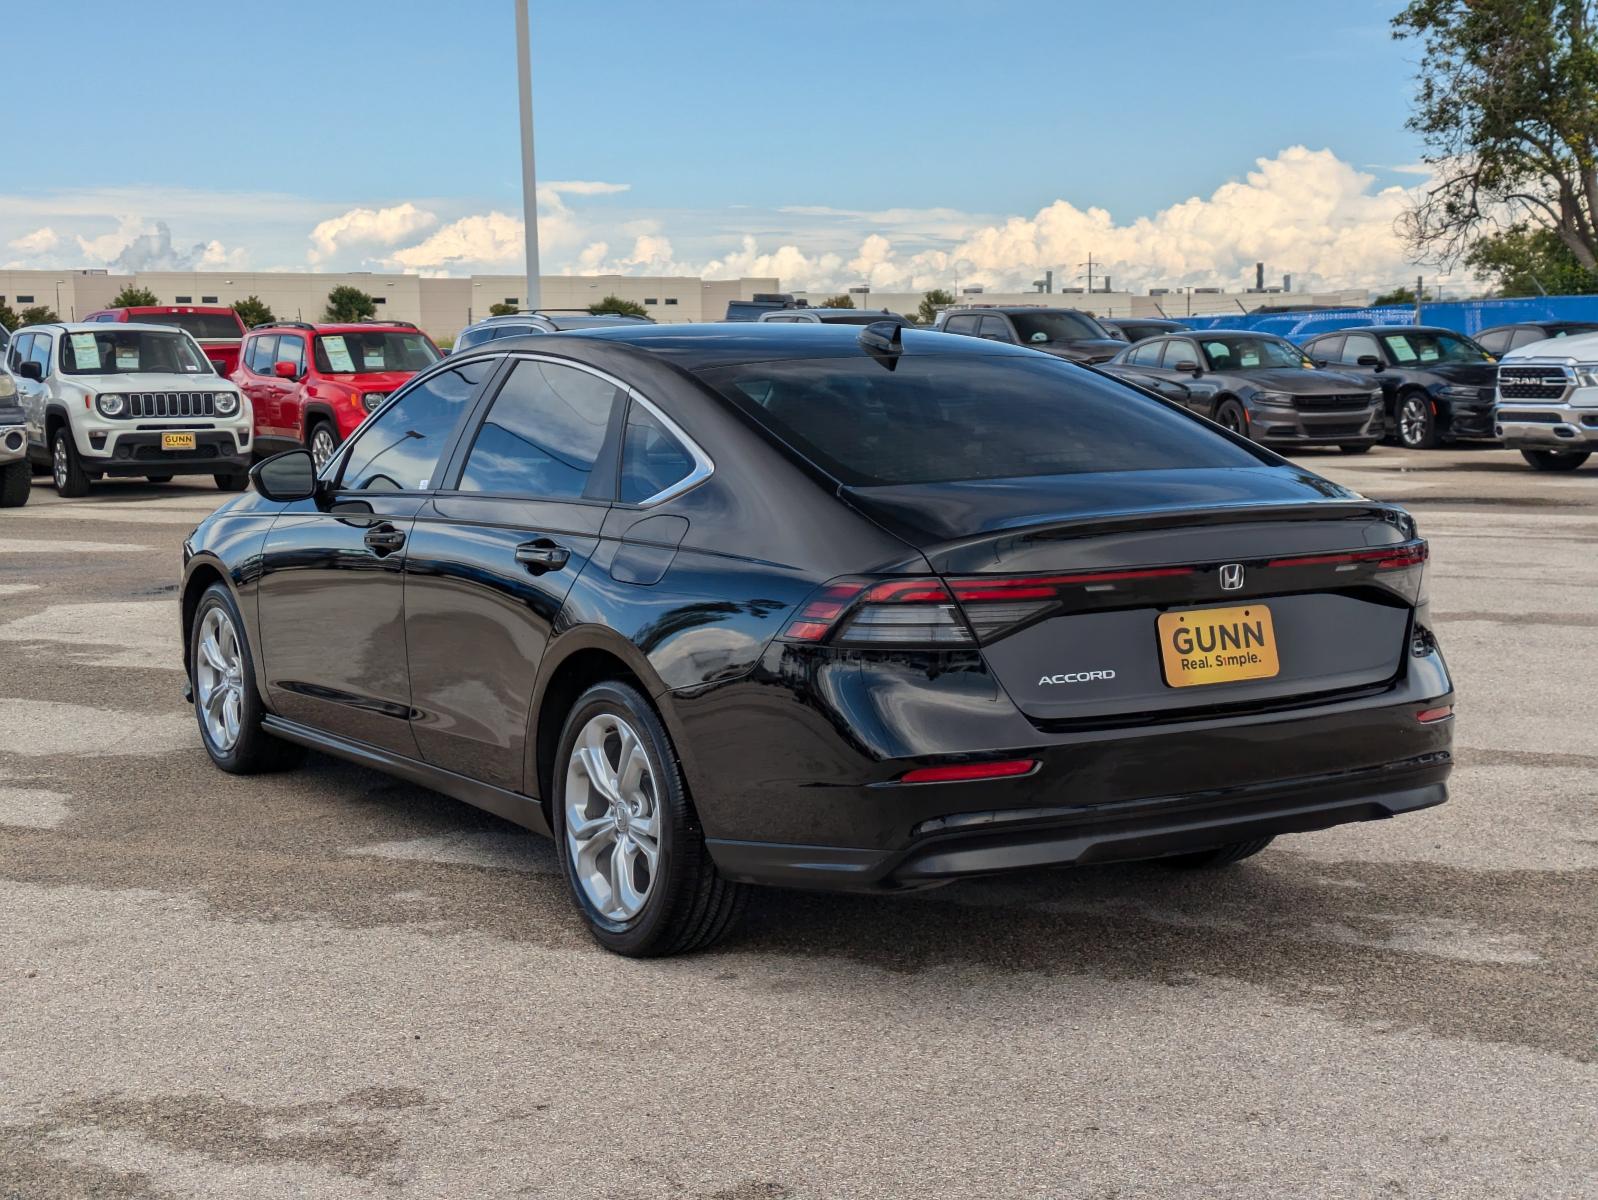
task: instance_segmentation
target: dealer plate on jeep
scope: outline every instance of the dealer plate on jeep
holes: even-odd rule
[[[173,432],[161,434],[161,450],[196,450],[196,435],[191,432]]]
[[[1169,612],[1158,616],[1157,625],[1165,680],[1169,686],[1182,687],[1275,677],[1280,672],[1271,613],[1264,604],[1246,606]]]

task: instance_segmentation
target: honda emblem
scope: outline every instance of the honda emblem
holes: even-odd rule
[[[1245,574],[1243,565],[1239,563],[1221,565],[1219,569],[1219,582],[1222,590],[1233,591],[1241,589],[1244,584]]]

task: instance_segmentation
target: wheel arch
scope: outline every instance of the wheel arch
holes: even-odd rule
[[[324,401],[306,402],[302,405],[301,414],[300,440],[302,445],[308,445],[311,427],[320,420],[326,420],[333,430],[335,435],[342,441],[344,437],[340,431],[336,414],[332,406]]]
[[[213,583],[220,582],[226,587],[242,616],[243,608],[229,572],[220,560],[208,554],[195,554],[185,571],[180,598],[180,623],[183,663],[186,679],[191,673],[191,635],[193,623],[201,598]],[[247,631],[241,628],[241,636],[248,636]]]

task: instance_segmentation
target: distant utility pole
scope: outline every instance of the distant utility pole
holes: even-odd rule
[[[536,309],[540,307],[540,272],[536,204],[536,180],[530,70],[530,44],[528,6],[527,0],[515,0],[521,141],[526,275],[526,291],[525,308]]]
[[[1091,251],[1087,260],[1085,263],[1078,263],[1079,268],[1083,267],[1087,267],[1086,278],[1087,292],[1090,296],[1093,292],[1093,288],[1094,268],[1095,264]]]

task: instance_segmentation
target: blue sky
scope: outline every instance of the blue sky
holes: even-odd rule
[[[1416,183],[1417,141],[1404,130],[1414,50],[1387,35],[1394,3],[1227,0],[1219,5],[1143,0],[1138,5],[997,0],[763,3],[532,0],[540,180],[610,185],[549,193],[546,269],[749,266],[789,248],[793,269],[851,277],[892,262],[896,271],[1031,269],[970,242],[1065,203],[1077,215],[1106,210],[1105,243],[1153,275],[1233,270],[1235,263],[1116,234],[1194,198],[1204,202],[1293,146],[1324,155],[1359,176],[1358,196],[1319,159],[1269,187],[1341,190],[1352,203]],[[515,239],[479,224],[416,254],[395,256],[463,220],[520,214],[512,9],[509,1],[233,5],[179,1],[139,6],[60,1],[6,8],[7,45],[48,47],[12,110],[62,134],[31,141],[0,183],[0,264],[70,266],[146,236],[145,250],[200,260],[250,267],[306,267],[312,229],[351,210],[422,213],[369,221],[366,235],[324,242],[315,266],[461,270],[502,268]],[[1282,270],[1317,271],[1289,238],[1256,251],[1283,254]],[[1038,231],[1009,258],[1075,253]],[[1055,238],[1095,240],[1091,220]],[[860,244],[874,234],[891,243],[886,255]],[[1370,267],[1388,270],[1391,246]]]

